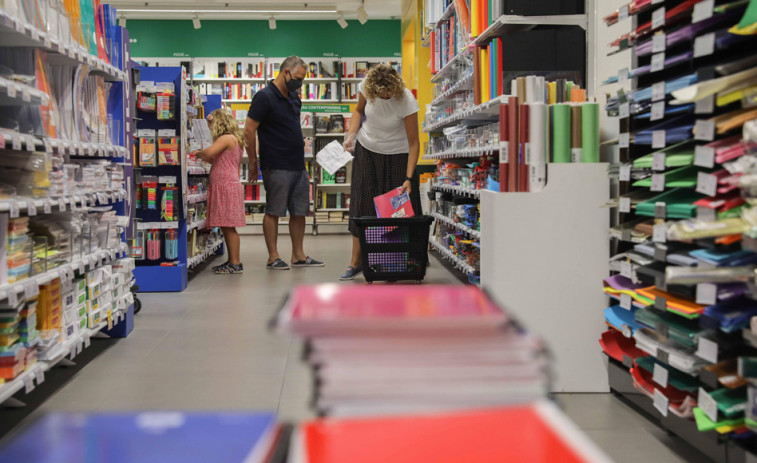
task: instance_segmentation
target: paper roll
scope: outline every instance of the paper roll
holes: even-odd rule
[[[578,105],[573,105],[571,108],[571,162],[582,162],[582,107]]]
[[[534,192],[542,190],[546,184],[547,140],[547,105],[543,103],[534,103],[530,105],[529,114],[529,147],[530,151],[529,178],[529,191]]]
[[[571,158],[571,125],[570,121],[571,117],[571,107],[567,104],[555,104],[552,108],[553,113],[552,124],[552,149],[552,162],[559,163],[569,163]]]
[[[527,81],[526,77],[517,77],[517,92],[518,104],[525,104],[526,102],[527,85]]]
[[[582,111],[582,147],[583,151],[582,158],[582,162],[599,162],[600,158],[599,145],[599,103],[585,103],[581,105]]]

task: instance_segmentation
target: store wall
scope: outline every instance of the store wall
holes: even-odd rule
[[[344,30],[333,20],[295,20],[289,21],[277,20],[277,29],[269,30],[268,20],[201,20],[201,29],[194,29],[191,20],[127,20],[127,26],[132,40],[131,55],[139,58],[161,57],[282,57],[294,54],[307,57],[401,57],[401,22],[397,20],[371,20],[362,26],[358,21],[348,21],[349,26]]]

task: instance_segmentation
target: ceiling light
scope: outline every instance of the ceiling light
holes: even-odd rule
[[[330,14],[337,13],[336,9],[302,10],[260,10],[244,9],[240,10],[222,9],[155,9],[141,8],[139,9],[119,9],[119,13],[171,13],[200,14],[226,13],[245,14],[293,14]]]
[[[121,16],[118,22],[119,26],[125,28],[126,26],[126,21],[127,21],[125,16]]]
[[[192,20],[193,22],[194,29],[200,29],[201,27],[201,23],[199,18],[196,14]]]
[[[343,15],[340,15],[337,19],[337,23],[344,29],[348,27],[348,24]]]
[[[357,13],[357,17],[361,24],[365,24],[368,20],[368,16],[366,11],[363,5],[362,5],[358,8]]]
[[[269,20],[269,29],[274,30],[276,29],[276,20],[274,17],[270,17]]]

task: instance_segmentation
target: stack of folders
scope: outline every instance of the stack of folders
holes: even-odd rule
[[[313,369],[316,387],[314,404],[319,412],[337,416],[424,412],[456,409],[490,407],[527,403],[545,396],[548,390],[547,359],[540,341],[517,327],[506,313],[488,299],[477,287],[399,286],[384,287],[321,285],[296,288],[277,317],[278,331],[295,334],[309,341],[308,360]]]
[[[543,189],[547,181],[547,163],[599,162],[599,104],[587,101],[586,91],[567,79],[558,79],[553,82],[547,82],[545,77],[533,75],[511,79],[511,95],[504,104],[500,105],[500,143],[504,155],[500,155],[500,191],[519,192],[536,192]]]

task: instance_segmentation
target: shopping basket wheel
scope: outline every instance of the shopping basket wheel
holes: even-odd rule
[[[420,284],[418,285],[422,284],[422,280],[418,279],[420,280],[416,280],[416,284]]]

